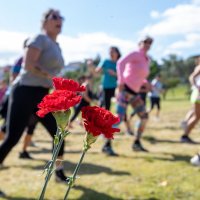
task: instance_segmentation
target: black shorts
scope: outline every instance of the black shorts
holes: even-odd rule
[[[156,106],[157,106],[158,110],[160,110],[160,97],[151,97],[151,109],[155,108],[153,107]]]

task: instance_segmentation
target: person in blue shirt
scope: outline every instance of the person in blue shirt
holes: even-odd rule
[[[112,97],[114,97],[115,89],[117,85],[117,81],[116,66],[117,61],[121,56],[121,54],[118,48],[116,47],[110,47],[110,58],[108,59],[106,59],[101,62],[100,63],[96,69],[96,72],[102,72],[102,85],[104,97],[103,102],[103,106],[108,110],[110,110],[111,100]]]
[[[106,59],[101,62],[100,63],[96,69],[97,74],[98,73],[101,72],[102,74],[102,81],[103,95],[103,99],[102,106],[106,107],[105,108],[105,109],[110,110],[111,104],[111,98],[115,96],[115,90],[117,86],[117,81],[116,64],[118,60],[121,56],[121,54],[118,48],[114,46],[111,46],[109,50],[110,58],[108,59]],[[116,156],[116,154],[112,149],[110,140],[107,140],[102,150],[102,151],[108,155],[115,156]]]

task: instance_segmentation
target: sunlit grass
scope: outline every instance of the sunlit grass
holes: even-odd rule
[[[123,134],[116,135],[116,139],[113,142],[114,149],[119,153],[119,157],[112,158],[108,157],[101,153],[101,149],[103,142],[103,138],[101,138],[94,144],[92,149],[88,152],[85,158],[79,174],[76,185],[72,190],[69,196],[70,199],[89,200],[116,200],[120,199],[127,200],[175,200],[179,199],[184,200],[196,200],[200,199],[200,194],[199,185],[200,187],[199,169],[190,165],[189,161],[191,157],[200,150],[200,145],[194,145],[180,144],[179,141],[182,131],[180,128],[180,122],[191,105],[183,93],[177,90],[174,98],[170,92],[167,100],[162,102],[162,109],[160,121],[154,118],[155,112],[152,112],[150,118],[147,129],[145,133],[142,141],[145,147],[149,149],[150,153],[136,153],[131,150],[133,138],[127,136]],[[43,128],[39,124],[34,137],[34,141],[40,146],[37,148],[30,147],[30,150],[35,160],[33,161],[22,160],[18,159],[18,154],[22,147],[22,143],[19,143],[10,154],[5,163],[8,168],[0,171],[0,188],[8,194],[8,199],[19,200],[26,200],[37,199],[43,182],[44,177],[42,174],[45,163],[50,158],[51,148],[51,139]],[[66,138],[65,159],[64,165],[66,174],[71,175],[79,158],[83,143],[84,131],[77,123],[77,128],[71,131],[74,132]],[[56,183],[53,176],[47,190],[46,199],[51,200],[62,200],[66,189],[66,185]],[[199,126],[197,126],[190,137],[200,142]],[[137,117],[136,116],[131,122],[133,128]],[[123,133],[124,129],[123,123],[121,127]]]

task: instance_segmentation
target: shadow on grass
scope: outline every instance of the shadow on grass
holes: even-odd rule
[[[190,161],[191,157],[192,156],[186,155],[175,154],[165,153],[165,155],[169,155],[173,157],[171,158],[164,158],[163,160],[175,161],[179,161],[177,162],[182,161],[189,163],[188,162]]]
[[[192,156],[187,155],[173,154],[164,153],[164,155],[170,156],[171,157],[166,157],[162,156],[164,157],[158,156],[149,156],[151,157],[147,156],[146,157],[144,156],[135,157],[132,159],[143,159],[148,162],[152,162],[151,163],[157,160],[164,161],[179,162],[184,162],[188,163],[190,161],[191,157]]]
[[[104,173],[112,175],[130,175],[130,173],[125,171],[113,171],[112,168],[107,167],[94,164],[88,163],[82,163],[81,166],[79,173],[79,175],[91,174],[95,174]],[[64,161],[63,164],[64,164],[64,168],[71,173],[73,172],[76,166],[76,163],[72,163],[67,161]]]
[[[81,167],[78,174],[80,175],[93,174],[106,173],[112,175],[130,175],[130,173],[125,171],[113,171],[111,168],[103,166],[93,164],[89,163],[82,163]],[[64,161],[63,163],[65,171],[67,171],[67,175],[68,174],[74,173],[73,172],[76,166],[76,163],[73,163],[68,161]],[[33,166],[31,165],[26,165],[20,166],[21,167],[29,169],[38,170],[44,170],[45,164],[47,164],[47,162],[46,162],[42,165]]]
[[[173,126],[167,125],[169,126],[155,127],[148,127],[149,130],[158,130],[156,131],[167,129],[165,130],[170,130],[174,131],[181,130],[181,128],[177,126]]]
[[[154,197],[149,197],[151,198],[144,198],[146,199],[140,198],[135,198],[129,200],[162,200]]]
[[[7,196],[2,198],[4,200],[38,200],[36,198],[32,198],[18,197],[11,197]],[[47,198],[46,200],[48,200]]]
[[[87,188],[86,188],[82,186],[76,186],[73,188],[79,190],[83,191],[83,192],[82,196],[77,199],[76,200],[87,200],[91,199],[92,200],[124,200],[124,199],[116,197],[113,197],[107,194],[103,193]],[[162,200],[154,197],[149,197],[151,198],[128,198],[131,200]],[[76,199],[69,199],[71,200],[75,200]]]
[[[29,150],[29,153],[34,154],[51,154],[52,152],[51,148],[47,149],[48,148],[42,148],[34,150]],[[65,150],[64,154],[65,153],[72,154],[78,154],[82,153],[82,149],[78,150]],[[90,151],[88,154],[99,154],[99,152]],[[37,158],[36,159],[37,161]]]
[[[174,140],[162,139],[158,139],[152,136],[145,136],[142,138],[152,144],[161,143],[171,143],[174,144],[172,143],[177,144],[179,143],[180,144],[185,144],[187,143],[182,143],[178,140]],[[196,142],[193,144],[187,144],[190,145],[199,145],[200,143],[200,142]]]
[[[52,144],[52,141],[48,140],[36,139],[34,139],[34,141],[39,147],[38,143],[42,143],[46,144],[49,143],[47,144]]]
[[[122,200],[124,199],[120,198],[113,197],[104,193],[99,192],[88,188],[86,188],[82,186],[76,186],[73,188],[79,190],[83,191],[83,192],[82,196],[75,200],[85,200],[91,199],[92,200],[92,199],[97,200]],[[72,199],[74,200],[76,199]]]
[[[33,150],[29,150],[29,153],[34,154],[51,154],[52,152],[53,151],[49,148],[50,149],[45,148],[41,148],[39,149]]]

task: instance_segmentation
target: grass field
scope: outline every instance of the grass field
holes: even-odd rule
[[[133,139],[123,134],[118,134],[113,144],[115,149],[120,155],[119,157],[108,157],[101,153],[101,147],[103,143],[102,137],[96,142],[86,156],[80,170],[76,185],[71,191],[68,199],[81,200],[180,200],[200,200],[200,169],[190,165],[189,160],[194,154],[200,150],[200,145],[181,144],[179,141],[182,131],[180,128],[180,122],[191,105],[184,95],[185,91],[183,88],[174,92],[174,97],[170,91],[166,100],[162,102],[162,111],[160,121],[154,120],[154,113],[151,114],[147,129],[144,135],[143,140],[144,145],[149,149],[150,153],[136,153],[131,150],[131,146]],[[6,168],[0,171],[0,187],[9,196],[4,199],[17,200],[32,200],[37,199],[43,182],[44,177],[42,174],[44,165],[51,156],[51,140],[45,130],[39,125],[33,140],[38,144],[38,148],[29,147],[35,160],[31,161],[18,159],[18,155],[23,143],[19,143],[10,154],[5,163]],[[79,158],[84,134],[83,130],[77,124],[77,128],[73,130],[71,135],[66,138],[65,159],[64,165],[66,174],[71,175]],[[67,185],[56,183],[53,176],[47,190],[46,199],[51,200],[59,200],[63,199]],[[200,129],[198,125],[193,131],[191,137],[200,143]],[[131,121],[133,125],[137,117]],[[121,128],[123,133],[124,128],[122,124]]]

